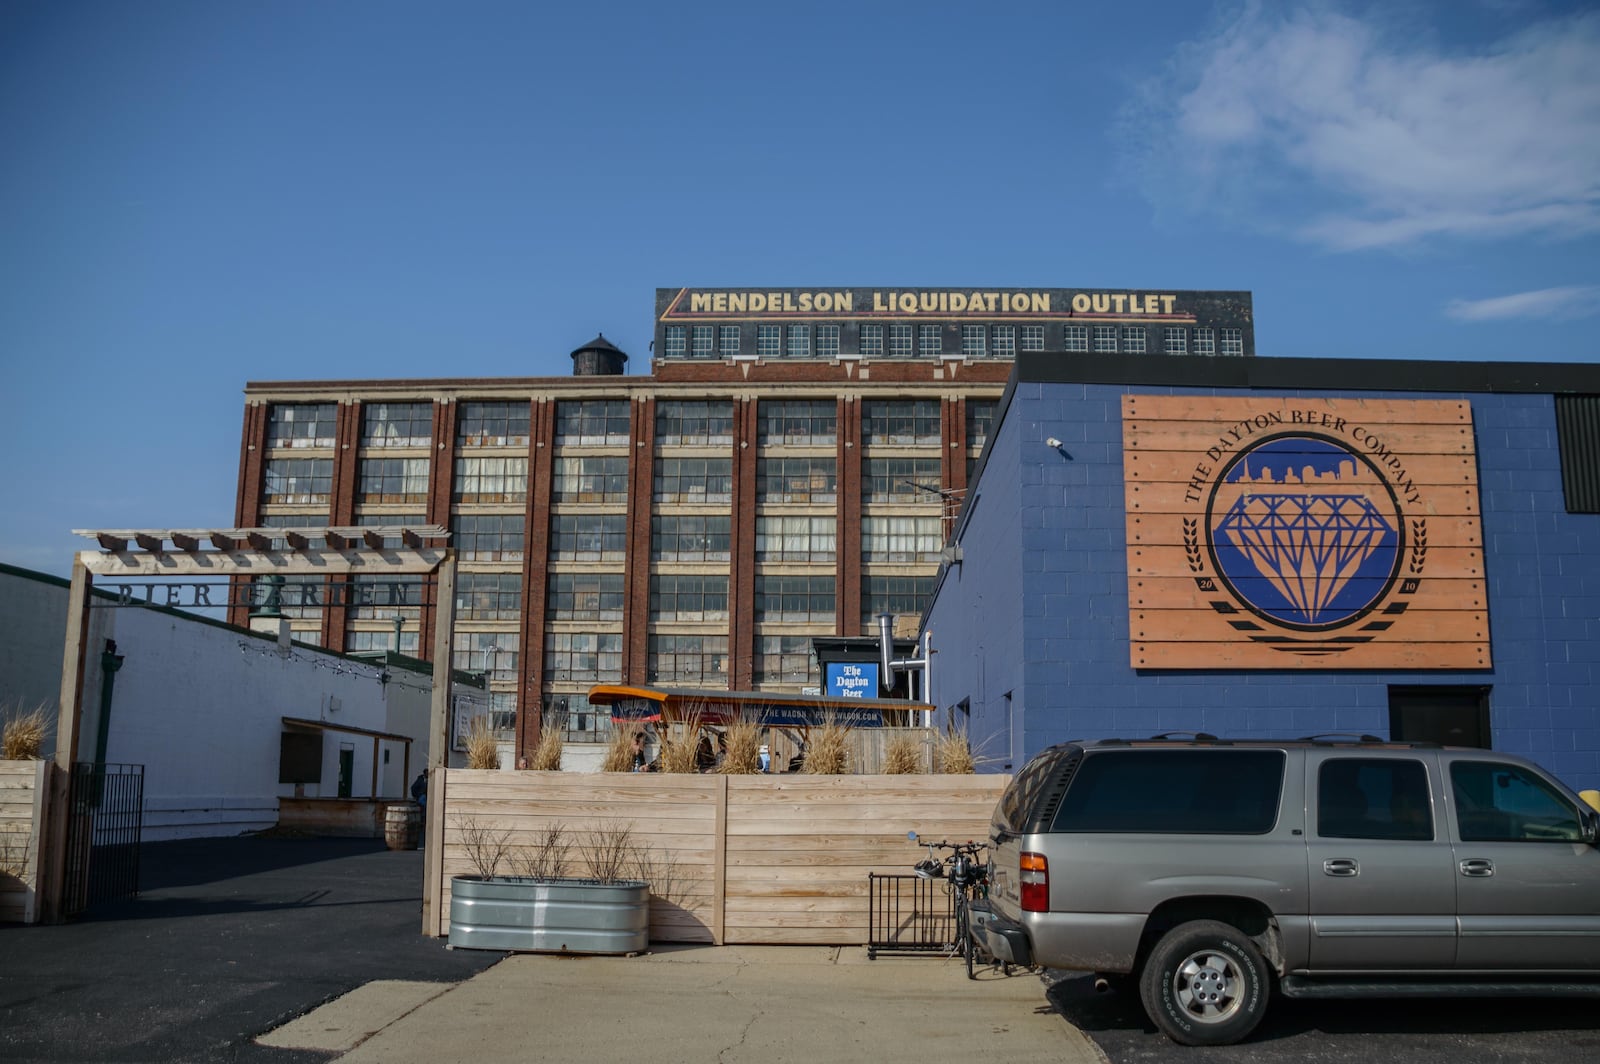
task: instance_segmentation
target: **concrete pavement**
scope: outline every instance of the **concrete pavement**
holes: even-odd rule
[[[262,1045],[340,1053],[347,1064],[434,1064],[457,1060],[612,1064],[617,1060],[724,1064],[870,1060],[878,1064],[1034,1060],[1103,1064],[1107,1060],[1094,1044],[1050,1006],[1045,980],[1028,972],[1006,977],[993,970],[970,982],[958,961],[929,957],[882,957],[869,961],[861,947],[656,947],[649,954],[630,958],[516,954],[460,984],[420,983],[370,984],[257,1039]]]

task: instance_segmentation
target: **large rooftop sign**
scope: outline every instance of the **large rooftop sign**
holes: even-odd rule
[[[1464,401],[1383,400],[1129,395],[1122,399],[1131,663],[1136,668],[1484,669],[1491,663],[1471,405]]]
[[[1224,310],[1229,318],[1251,319],[1251,297],[1249,292],[1210,292],[1110,289],[937,288],[799,288],[657,289],[658,321],[685,321],[704,318],[749,317],[788,318],[819,316],[1014,318],[1153,318],[1180,321],[1210,320]]]

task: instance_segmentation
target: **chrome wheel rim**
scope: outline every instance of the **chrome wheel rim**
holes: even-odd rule
[[[1242,975],[1236,963],[1226,954],[1210,949],[1194,952],[1178,967],[1173,977],[1174,998],[1186,1016],[1200,1023],[1219,1023],[1227,1020],[1237,1013],[1242,1004]]]

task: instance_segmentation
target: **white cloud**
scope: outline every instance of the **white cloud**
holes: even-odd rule
[[[1158,201],[1181,197],[1198,209],[1220,208],[1335,250],[1406,245],[1440,236],[1495,238],[1529,234],[1572,236],[1600,232],[1600,12],[1542,21],[1466,52],[1448,51],[1321,6],[1248,4],[1210,36],[1182,47],[1165,79],[1144,87],[1142,113],[1127,116],[1149,131],[1141,169],[1145,187]]]
[[[1446,315],[1461,321],[1476,322],[1520,318],[1580,318],[1600,313],[1600,286],[1563,286],[1476,300],[1453,299],[1445,308]]]

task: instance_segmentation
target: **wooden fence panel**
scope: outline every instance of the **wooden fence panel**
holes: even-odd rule
[[[34,922],[37,917],[37,897],[42,804],[46,790],[45,779],[49,761],[0,761],[0,922]]]
[[[865,944],[868,931],[868,872],[905,873],[925,853],[906,838],[908,830],[930,838],[979,839],[986,835],[992,808],[1009,776],[817,776],[786,774],[748,776],[511,772],[451,769],[448,778],[438,935],[448,934],[449,877],[480,872],[469,853],[471,841],[502,840],[513,849],[527,849],[549,825],[562,824],[577,849],[586,833],[605,825],[629,825],[649,851],[647,876],[652,882],[651,939],[660,942]],[[516,874],[513,856],[498,871]],[[585,874],[576,859],[570,874]]]

